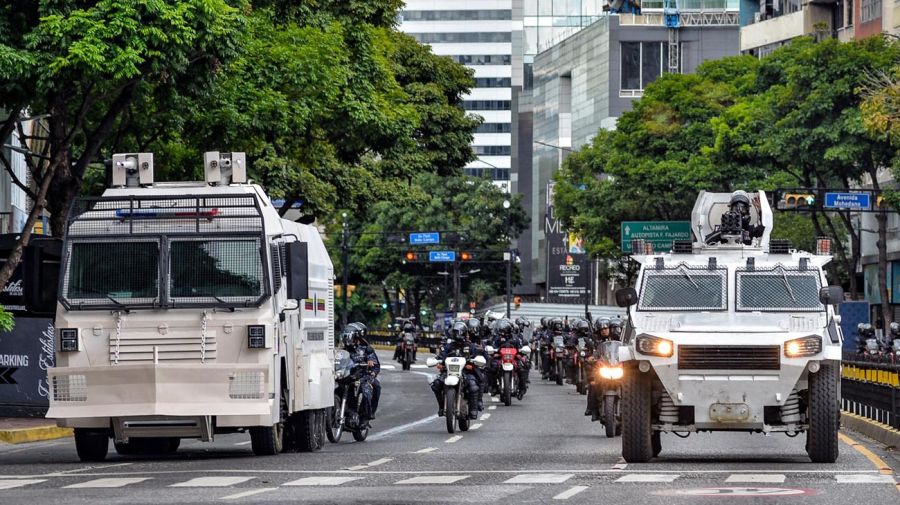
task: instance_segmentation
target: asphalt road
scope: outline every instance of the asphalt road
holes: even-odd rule
[[[570,386],[555,386],[532,374],[532,386],[524,400],[507,407],[494,401],[469,432],[451,437],[435,414],[437,407],[428,385],[429,370],[420,367],[409,372],[386,368],[381,375],[384,390],[381,407],[367,442],[329,444],[319,453],[254,457],[249,448],[249,435],[218,436],[213,444],[185,441],[177,454],[163,458],[110,456],[106,463],[89,465],[78,462],[72,439],[15,446],[0,444],[0,504],[193,503],[529,503],[594,503],[693,504],[712,496],[715,504],[729,499],[742,503],[900,504],[896,471],[900,466],[899,456],[852,433],[842,435],[841,456],[836,464],[811,464],[805,455],[803,436],[792,439],[781,435],[701,434],[682,439],[664,434],[661,457],[648,464],[624,464],[620,457],[620,438],[606,439],[600,425],[583,416],[584,398]],[[879,460],[894,468],[879,468]]]

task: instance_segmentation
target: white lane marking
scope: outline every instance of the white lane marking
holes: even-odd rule
[[[82,472],[94,470],[103,470],[116,467],[128,466],[133,464],[129,462],[124,463],[110,464],[102,465],[98,465],[86,466],[81,468],[70,470],[63,471],[47,475],[56,475],[63,476],[78,472]]]
[[[146,481],[151,478],[100,478],[94,480],[70,485],[62,487],[65,489],[98,488],[118,488]]]
[[[0,480],[0,490],[4,490],[27,486],[29,485],[41,483],[46,481],[46,479],[24,479],[22,480]]]
[[[391,436],[408,430],[420,425],[439,419],[437,415],[432,415],[432,416],[386,430],[382,432],[376,433],[368,437],[369,441],[377,440]]]
[[[417,369],[423,369],[427,368],[427,365],[421,364],[412,364],[411,363],[410,368]]]
[[[169,487],[226,487],[235,485],[246,482],[253,479],[255,477],[245,477],[215,476],[213,477],[199,477],[183,482],[170,485]]]
[[[614,470],[625,470],[627,467],[627,463],[618,463],[610,467]]]
[[[345,470],[352,471],[359,471],[368,468],[367,465],[363,464],[364,465],[358,465],[345,468]]]
[[[392,458],[382,458],[375,461],[366,464],[358,465],[346,468],[346,470],[353,471],[357,471],[366,469],[383,464],[389,462],[393,460]]]
[[[481,416],[481,420],[486,420],[490,419],[491,415],[490,413],[486,413]]]
[[[492,396],[491,398],[490,396],[490,401],[493,402],[499,402],[500,400],[496,397]]]
[[[445,475],[441,476],[435,475],[431,476],[420,476],[402,480],[395,483],[396,485],[415,484],[452,484],[470,477],[467,475]]]
[[[670,483],[677,479],[681,475],[677,474],[630,474],[619,478],[614,482],[621,483],[633,483],[638,482],[642,483],[655,482],[661,482]]]
[[[497,408],[497,406],[490,406],[489,405],[488,410],[496,410]]]
[[[553,497],[554,500],[566,500],[588,489],[588,486],[573,486],[573,487],[561,493],[560,493]]]
[[[725,482],[728,483],[784,483],[786,478],[785,474],[733,474],[728,477]]]
[[[523,474],[517,475],[505,481],[506,484],[557,484],[564,483],[574,475],[572,474],[562,474],[545,473],[541,474]]]
[[[438,450],[438,448],[432,447],[428,447],[430,448],[425,448],[414,452],[417,454],[421,454],[428,453]]]
[[[248,440],[248,441],[239,442],[234,444],[236,446],[242,446],[249,445],[253,442]]]
[[[383,369],[393,370],[397,368],[396,367],[395,365],[386,364],[382,364],[381,367]]]
[[[865,484],[870,483],[887,483],[894,484],[895,482],[893,475],[872,474],[866,475],[847,475],[837,474],[833,476],[837,482],[843,484],[850,484],[861,483]]]
[[[234,500],[251,496],[257,495],[265,492],[274,491],[279,488],[260,488],[258,489],[254,489],[230,495],[220,498],[223,500]]]
[[[482,427],[482,424],[480,423],[476,423],[470,426],[470,430],[476,430]]]
[[[363,477],[322,476],[319,476],[317,477],[306,477],[283,484],[283,486],[338,486],[350,482],[363,479]]]
[[[462,439],[464,437],[461,435],[454,435],[445,441],[445,443],[454,443]]]

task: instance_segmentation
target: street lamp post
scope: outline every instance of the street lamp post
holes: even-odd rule
[[[509,200],[505,199],[503,202],[503,207],[506,211],[505,216],[505,223],[507,246],[507,251],[505,255],[506,263],[506,314],[508,318],[511,317],[511,293],[512,253],[510,231],[510,212],[511,204]]]
[[[348,299],[347,295],[348,287],[348,273],[349,269],[348,262],[348,243],[349,233],[348,216],[346,212],[342,212],[342,240],[341,244],[342,264],[342,289],[341,293],[342,301],[342,312],[341,316],[342,328],[346,327],[348,318]]]

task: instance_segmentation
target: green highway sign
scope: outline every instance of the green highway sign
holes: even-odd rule
[[[674,240],[692,240],[690,221],[627,221],[621,223],[621,250],[626,253],[631,253],[631,240],[642,239],[653,244],[654,252],[667,252],[671,250]]]

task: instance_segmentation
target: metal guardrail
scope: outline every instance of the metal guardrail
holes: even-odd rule
[[[847,411],[890,426],[896,429],[900,429],[900,364],[880,363],[846,360],[842,364],[842,408]]]
[[[399,341],[399,334],[388,330],[373,330],[368,332],[367,339],[370,344],[375,344],[395,347]],[[440,346],[442,337],[441,333],[431,332],[419,333],[418,340],[418,346],[420,350],[426,348],[432,352],[436,352]]]

